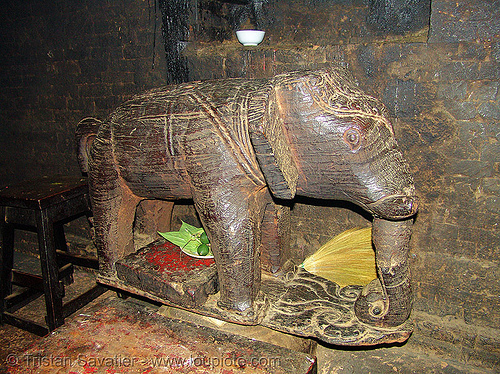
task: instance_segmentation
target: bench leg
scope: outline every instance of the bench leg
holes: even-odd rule
[[[11,277],[13,264],[14,242],[14,230],[12,226],[6,223],[5,218],[5,207],[1,206],[0,209],[0,243],[1,247],[0,266],[0,296],[1,298],[0,303],[1,321],[3,324],[3,314],[6,310],[6,297],[12,293],[12,288]]]
[[[36,220],[42,273],[47,315],[47,323],[50,332],[64,324],[63,306],[62,299],[64,292],[63,286],[59,280],[59,270],[57,262],[54,231],[54,223],[50,216],[50,211],[47,209],[36,212]]]
[[[55,246],[56,250],[60,253],[68,253],[68,248],[65,235],[64,226],[62,222],[54,223],[54,234]],[[73,271],[71,271],[68,276],[64,277],[62,280],[64,287],[72,284],[74,280],[73,275]],[[60,269],[69,264],[71,262],[66,260],[63,256],[58,256],[57,259],[58,268]]]
[[[2,324],[3,322],[3,314],[6,309],[6,303],[5,298],[12,293],[11,274],[13,263],[13,249],[14,237],[13,229],[5,221],[5,207],[0,207],[0,243],[1,247],[0,266],[0,294],[1,298],[0,303],[0,310],[2,318]]]

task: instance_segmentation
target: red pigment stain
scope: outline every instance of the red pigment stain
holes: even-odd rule
[[[96,373],[97,371],[97,367],[89,367],[87,363],[84,366],[84,372],[85,374]]]
[[[183,253],[179,247],[169,242],[167,242],[161,245],[153,246],[146,254],[147,261],[155,266],[160,272],[170,271],[178,269],[182,269],[186,271],[208,267],[214,263],[214,259],[200,259],[189,256]]]

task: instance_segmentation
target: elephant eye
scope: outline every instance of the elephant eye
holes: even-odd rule
[[[360,148],[361,144],[361,136],[360,131],[354,128],[350,128],[344,132],[343,138],[345,143],[350,147],[351,151],[356,151]]]

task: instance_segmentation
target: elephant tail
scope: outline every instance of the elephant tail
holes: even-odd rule
[[[92,143],[95,138],[100,127],[102,123],[102,121],[98,119],[89,117],[83,119],[78,123],[76,131],[76,143],[78,159],[81,171],[84,173],[88,173],[88,164],[89,154]]]

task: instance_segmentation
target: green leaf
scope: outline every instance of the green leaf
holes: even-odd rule
[[[197,253],[197,249],[200,244],[199,242],[195,240],[192,240],[189,242],[183,247],[181,248],[183,249],[187,252],[196,254]]]
[[[179,231],[180,232],[186,231],[192,235],[198,237],[199,237],[204,230],[203,228],[198,228],[189,224],[185,222],[181,221],[182,223],[181,227]]]
[[[182,248],[183,247],[191,240],[192,240],[191,234],[185,231],[177,231],[173,232],[159,233],[162,237],[174,244]]]
[[[203,228],[198,228],[182,221],[181,227],[179,231],[167,232],[164,233],[158,232],[162,237],[174,244],[188,251],[195,253],[198,247],[201,243],[200,238],[201,234],[205,232]]]

